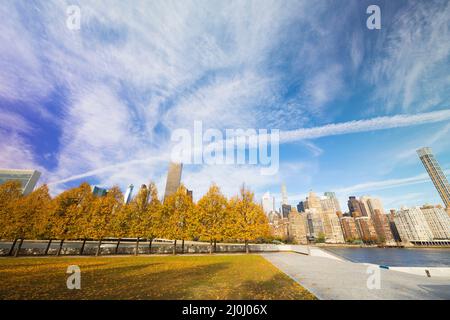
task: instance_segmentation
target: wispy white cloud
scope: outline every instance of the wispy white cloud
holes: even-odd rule
[[[415,176],[404,178],[394,179],[390,179],[378,181],[372,181],[360,183],[349,187],[340,188],[336,188],[335,191],[342,194],[349,194],[357,192],[373,191],[378,190],[400,187],[408,185],[423,183],[431,181],[427,173],[423,173]],[[450,170],[445,170],[444,174],[448,175],[450,172]]]
[[[399,115],[382,117],[378,117],[366,120],[358,120],[347,122],[330,124],[323,126],[308,128],[304,128],[280,133],[281,142],[286,142],[309,139],[313,139],[322,137],[353,133],[388,129],[405,127],[422,124],[446,121],[450,120],[450,109],[447,110],[444,110],[418,114],[412,115]]]
[[[450,30],[447,19],[450,15],[450,3],[446,1],[410,1],[396,13],[392,24],[382,26],[385,28],[384,37],[372,51],[383,53],[375,58],[374,68],[366,68],[368,78],[376,87],[376,99],[383,102],[385,109],[391,112],[396,110],[411,111],[423,111],[447,102],[449,97],[448,88],[450,84],[447,70],[450,51]]]

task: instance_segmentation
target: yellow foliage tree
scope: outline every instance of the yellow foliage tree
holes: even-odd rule
[[[9,239],[13,240],[12,246],[9,251],[9,255],[11,255],[17,241],[20,236],[24,221],[23,217],[18,218],[16,215],[17,210],[17,206],[19,202],[22,197],[22,191],[20,182],[16,181],[8,181],[0,185],[0,239]]]
[[[132,237],[136,237],[136,244],[135,253],[137,256],[139,249],[139,242],[141,238],[146,236],[147,212],[148,203],[149,197],[149,191],[146,185],[142,185],[142,186],[137,195],[133,200],[128,207],[130,215],[130,221],[129,232]]]
[[[152,243],[154,239],[162,235],[162,227],[161,221],[162,209],[162,205],[158,197],[158,193],[156,185],[152,182],[150,182],[148,190],[148,195],[149,201],[147,207],[146,214],[144,218],[145,230],[144,232],[149,241],[149,252],[151,255],[152,247]]]
[[[197,232],[198,226],[196,218],[196,212],[194,203],[187,193],[187,190],[182,184],[178,189],[176,193],[167,197],[164,202],[163,208],[162,221],[164,228],[163,232],[164,236],[170,239],[174,239],[173,254],[176,254],[176,248],[177,240],[181,238],[183,245],[183,252],[184,250],[184,240],[190,238]]]
[[[244,241],[246,253],[250,252],[249,251],[248,241],[253,241],[259,238],[266,237],[269,235],[269,226],[267,218],[261,206],[254,202],[254,193],[247,189],[243,186],[240,191],[239,195],[234,197],[229,201],[228,210],[232,217],[229,229],[233,238]]]
[[[227,228],[229,228],[229,219],[230,217],[227,213],[227,198],[221,193],[220,188],[214,184],[210,186],[208,192],[197,202],[199,224],[201,237],[208,239],[210,242],[210,254],[213,250],[213,241],[214,243],[214,252],[215,250],[217,240],[225,238]]]
[[[64,240],[69,239],[75,239],[84,238],[87,233],[89,221],[85,217],[91,212],[94,200],[89,184],[83,182],[79,187],[73,188],[63,192],[54,199],[53,209],[51,215],[52,232],[55,238],[61,240],[57,255],[59,255],[63,246]]]
[[[100,197],[95,197],[91,211],[87,216],[89,221],[88,228],[90,237],[98,241],[96,255],[99,255],[103,238],[107,236],[111,236],[113,232],[112,229],[112,219],[115,215],[115,211],[120,211],[123,199],[123,194],[117,186],[115,186],[109,190],[106,196]]]

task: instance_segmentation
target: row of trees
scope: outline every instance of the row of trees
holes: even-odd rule
[[[118,238],[116,253],[122,238],[136,238],[136,255],[138,251],[140,239],[147,239],[151,250],[152,241],[156,238],[174,239],[173,251],[175,255],[177,240],[181,240],[183,249],[185,240],[206,240],[210,242],[211,253],[215,247],[216,242],[225,240],[245,243],[246,250],[248,253],[248,243],[269,236],[268,221],[260,205],[255,203],[254,194],[243,186],[238,195],[228,199],[222,194],[218,186],[213,184],[205,195],[196,203],[188,195],[184,186],[180,187],[175,194],[167,197],[162,203],[159,199],[157,189],[154,183],[150,183],[148,187],[141,188],[136,197],[128,204],[123,204],[123,195],[118,187],[111,188],[105,196],[101,197],[93,195],[89,184],[83,183],[78,187],[63,192],[54,198],[51,197],[47,186],[43,185],[27,196],[23,196],[19,182],[10,181],[0,185],[0,238],[14,240],[9,254],[20,239],[18,253],[24,239],[44,239],[49,240],[45,254],[49,250],[52,240],[60,240],[59,254],[63,246],[64,240],[84,240],[79,254],[82,254],[87,239],[98,240],[97,254],[99,254],[102,240],[106,238]]]

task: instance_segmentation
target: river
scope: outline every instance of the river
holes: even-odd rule
[[[363,263],[370,263],[387,266],[410,267],[450,267],[450,248],[349,248],[327,247],[326,250],[334,254],[354,262]]]

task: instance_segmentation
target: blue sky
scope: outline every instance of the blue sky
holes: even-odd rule
[[[53,195],[82,181],[107,187],[117,184],[124,189],[132,182],[135,186],[154,180],[162,191],[165,181],[171,133],[176,128],[192,128],[194,121],[199,119],[213,128],[263,128],[284,130],[291,138],[280,145],[280,170],[276,176],[261,176],[257,166],[185,166],[182,179],[198,198],[212,182],[219,184],[227,195],[235,194],[244,181],[259,197],[267,190],[279,197],[281,183],[285,182],[292,205],[302,200],[308,191],[336,191],[343,207],[349,195],[371,195],[380,197],[388,208],[441,202],[415,152],[418,147],[431,146],[448,176],[450,168],[450,19],[450,2],[441,1],[134,1],[134,6],[123,1],[15,1],[5,0],[0,6],[0,168],[36,168],[43,172],[41,182],[49,183]],[[366,7],[375,3],[381,8],[382,30],[369,30],[366,26]],[[69,30],[66,26],[66,8],[74,3],[81,8],[81,30]]]

